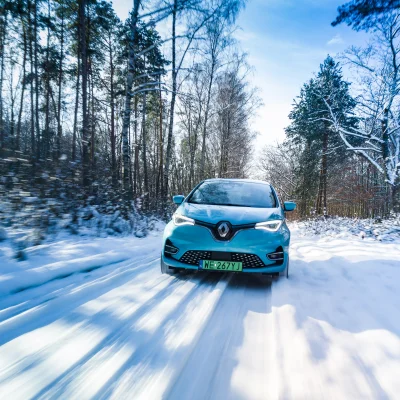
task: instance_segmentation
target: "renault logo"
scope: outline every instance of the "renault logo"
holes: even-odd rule
[[[217,227],[217,229],[218,233],[221,238],[225,238],[230,235],[231,229],[230,224],[227,222],[221,222]]]

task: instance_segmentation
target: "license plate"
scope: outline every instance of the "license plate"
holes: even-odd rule
[[[200,260],[199,269],[209,270],[228,271],[237,272],[241,272],[242,270],[242,262],[223,261],[209,260]]]

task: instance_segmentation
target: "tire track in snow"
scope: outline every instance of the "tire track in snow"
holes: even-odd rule
[[[0,371],[0,385],[5,384],[17,376],[28,372],[38,366],[44,360],[50,357],[63,347],[74,341],[78,341],[79,337],[85,335],[90,329],[92,325],[99,326],[102,324],[106,324],[112,310],[118,306],[118,297],[89,316],[81,306],[74,310],[62,320],[68,319],[64,326],[69,328],[64,331],[58,329],[59,335],[52,335],[51,338],[43,332],[33,332],[33,335],[40,335],[40,338],[33,339],[36,348],[34,352],[25,354],[18,360],[13,363],[8,365],[6,369]],[[162,295],[168,295],[179,282],[174,280],[173,281],[168,277],[159,275],[157,279],[154,280],[153,284],[147,287],[145,292],[146,296],[143,305],[137,302],[132,304],[128,311],[131,315],[125,315],[126,320],[117,320],[117,324],[113,326],[113,331],[100,342],[106,344],[107,338],[124,325],[129,324],[133,315],[144,313],[141,309],[151,303],[155,297]],[[131,280],[123,285],[127,289],[131,289],[133,292],[142,285],[142,282],[136,282]],[[54,329],[50,324],[50,328],[46,327],[41,329]],[[82,350],[90,352],[91,347]],[[30,340],[26,336],[20,340]],[[0,355],[4,351],[4,347],[0,351]],[[42,343],[39,341],[43,337]],[[92,341],[91,346],[95,345]],[[59,320],[54,323],[58,324]],[[155,290],[160,286],[159,290]]]
[[[198,292],[206,292],[212,290],[217,283],[216,279],[206,275],[197,277],[189,276],[177,277],[171,281],[175,286],[173,290],[161,293],[144,307],[131,319],[129,324],[125,325],[108,340],[101,343],[97,346],[97,351],[93,351],[91,356],[80,362],[56,383],[46,394],[42,394],[36,398],[59,398],[61,395],[66,398],[89,398],[96,395],[109,380],[115,380],[118,375],[124,371],[124,366],[137,357],[138,353],[150,343],[158,330],[168,323],[168,315],[173,313],[181,302],[188,301]],[[150,321],[154,322],[154,318],[145,318],[151,314],[158,319],[158,325],[152,333],[143,332],[143,327],[146,327],[146,322]],[[160,305],[163,310],[159,312],[155,311]]]
[[[132,271],[132,267],[146,265],[156,260],[160,257],[146,256],[133,261],[132,260],[115,263],[110,263],[90,271],[84,271],[75,273],[63,278],[58,278],[47,282],[42,285],[33,287],[20,292],[15,293],[0,300],[0,323],[9,319],[17,316],[30,309],[59,297],[65,293],[88,284],[87,277],[93,278],[91,282],[98,280],[105,277],[110,277],[127,270]]]
[[[163,284],[161,288],[153,294],[142,304],[132,312],[128,319],[117,325],[113,325],[113,330],[99,341],[82,357],[51,382],[37,394],[34,398],[58,398],[68,387],[74,379],[80,380],[85,370],[94,368],[93,363],[95,364],[102,359],[104,355],[116,353],[128,342],[130,334],[136,321],[142,317],[157,305],[160,300],[172,295],[175,291],[179,290],[180,286],[184,285],[187,279],[173,279],[165,275],[160,277],[164,278],[158,285]],[[104,323],[107,323],[107,317],[105,317]],[[82,333],[86,331],[83,328]],[[165,282],[168,285],[164,286]]]
[[[100,277],[69,290],[60,296],[35,306],[19,314],[0,323],[0,346],[29,331],[41,328],[61,318],[67,312],[124,284],[133,277],[139,275],[149,269],[159,267],[156,262],[160,258],[156,258],[146,264],[137,266],[136,263],[132,263],[133,268],[127,267],[123,270]]]
[[[84,347],[79,348],[79,343],[83,341],[93,325],[101,326],[109,324],[109,317],[105,314],[100,321],[92,321],[62,343],[56,343],[53,349],[49,349],[43,358],[43,363],[35,366],[36,370],[31,371],[31,377],[28,372],[24,376],[16,378],[26,382],[40,381],[36,388],[30,387],[27,393],[36,393],[34,398],[59,398],[62,394],[65,398],[65,392],[78,390],[83,392],[100,390],[101,386],[97,373],[94,373],[96,378],[92,385],[87,386],[93,371],[101,370],[103,380],[108,372],[110,378],[112,374],[112,369],[119,360],[121,354],[130,354],[130,337],[138,320],[149,313],[156,307],[162,299],[173,298],[174,294],[181,291],[183,286],[200,286],[203,281],[208,280],[206,275],[196,283],[188,281],[188,276],[181,279],[174,279],[170,277],[158,275],[167,286],[164,285],[134,311],[127,320],[112,326],[112,331],[103,332],[89,340]],[[63,360],[66,352],[67,347],[72,355],[76,353],[77,357],[61,362],[61,366],[56,373],[50,372],[52,366],[56,360]],[[19,387],[18,380],[9,387],[10,394]],[[44,374],[46,380],[40,379],[40,371]]]
[[[215,280],[213,285],[200,285],[197,291],[192,291],[176,305],[183,305],[182,310],[175,308],[175,313],[170,312],[170,317],[166,319],[154,330],[151,325],[147,326],[151,331],[151,335],[142,341],[130,359],[125,363],[101,397],[102,399],[115,398],[156,399],[162,397],[175,373],[179,371],[196,344],[204,326],[216,307],[232,276],[210,273],[207,279]],[[146,327],[145,323],[142,327]]]
[[[263,277],[244,275],[235,275],[221,299],[213,314],[206,324],[194,350],[176,375],[176,379],[171,385],[165,398],[172,400],[189,399],[193,400],[212,399],[265,399],[267,390],[265,377],[268,373],[269,364],[268,349],[268,338],[270,334],[271,311],[270,292],[271,281]],[[246,388],[243,396],[240,390]]]

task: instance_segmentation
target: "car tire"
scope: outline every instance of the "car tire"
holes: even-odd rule
[[[172,268],[168,266],[168,265],[164,263],[162,256],[160,260],[161,273],[164,274],[172,275],[177,273],[178,272],[177,269]]]
[[[280,277],[286,277],[288,280],[289,276],[289,255],[288,257],[287,264],[285,270],[279,273]]]

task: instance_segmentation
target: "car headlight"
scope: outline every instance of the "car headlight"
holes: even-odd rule
[[[195,221],[192,219],[179,214],[173,214],[173,222],[176,226],[193,225],[195,224]]]
[[[283,222],[282,220],[272,220],[270,221],[262,222],[258,223],[255,225],[255,229],[260,229],[269,231],[274,232],[278,231],[278,230],[281,226]]]

